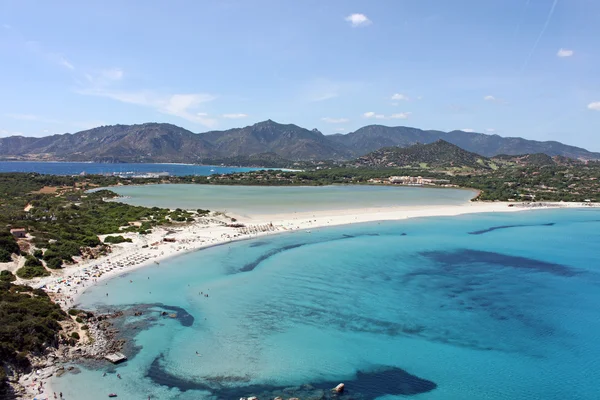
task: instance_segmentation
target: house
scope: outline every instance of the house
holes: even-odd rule
[[[10,230],[10,233],[16,238],[25,238],[27,233],[27,232],[25,228],[14,228]]]

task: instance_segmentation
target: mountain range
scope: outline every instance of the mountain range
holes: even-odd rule
[[[369,125],[347,134],[325,135],[316,129],[310,130],[291,124],[281,124],[268,120],[249,126],[221,131],[195,133],[171,124],[155,123],[103,126],[75,133],[59,134],[40,138],[17,136],[0,138],[0,158],[6,160],[48,160],[114,162],[170,162],[203,163],[233,160],[252,160],[258,165],[263,158],[270,160],[350,160],[385,147],[407,147],[418,143],[425,144],[442,140],[455,145],[469,152],[488,157],[500,154],[515,155],[537,153],[583,160],[600,160],[600,154],[554,141],[543,142],[514,137],[504,137],[456,130],[449,132],[403,127],[390,127],[379,125]]]

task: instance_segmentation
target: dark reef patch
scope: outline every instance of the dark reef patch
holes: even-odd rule
[[[524,257],[507,255],[499,253],[467,249],[463,249],[455,251],[436,251],[422,252],[419,254],[441,265],[448,270],[455,269],[476,264],[486,264],[547,273],[559,276],[570,277],[580,274],[581,272],[574,268],[568,266]]]
[[[409,396],[429,392],[437,388],[436,383],[411,374],[402,369],[395,367],[381,367],[365,371],[358,371],[353,378],[336,381],[319,381],[297,387],[266,385],[246,385],[242,383],[249,381],[250,377],[206,377],[200,382],[181,378],[170,374],[161,366],[162,355],[154,359],[146,374],[155,384],[177,389],[183,392],[191,390],[207,391],[219,399],[239,398],[243,396],[255,396],[259,398],[290,397],[331,399],[336,398],[359,399],[371,399],[387,395],[402,395]],[[331,389],[342,381],[345,385],[345,392],[341,394],[332,393]]]
[[[249,272],[253,270],[261,263],[267,259],[279,253],[296,248],[309,244],[310,243],[301,243],[299,244],[289,245],[278,248],[265,253],[256,259],[244,265],[238,272]]]
[[[496,226],[481,230],[473,231],[468,233],[472,235],[479,235],[483,234],[497,230],[506,229],[525,227],[534,227],[549,226],[553,226],[556,224],[552,222],[551,223],[537,224],[526,224],[506,225]]]
[[[257,241],[252,241],[249,247],[259,247],[267,245],[271,242],[267,241],[263,241],[255,240]]]
[[[344,234],[338,237],[334,237],[324,241],[310,241],[287,245],[273,249],[264,253],[254,260],[245,264],[244,266],[234,273],[243,272],[251,272],[264,261],[282,252],[308,245],[319,244],[336,241],[350,239],[367,236],[381,236],[377,233],[366,233],[357,235]],[[259,247],[265,244],[253,245],[249,247]],[[406,233],[403,233],[398,236],[406,236]]]

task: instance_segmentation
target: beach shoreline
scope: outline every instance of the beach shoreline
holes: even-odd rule
[[[138,269],[154,265],[160,267],[164,261],[195,251],[232,242],[277,234],[336,226],[385,221],[399,221],[413,218],[444,217],[472,214],[521,211],[563,208],[599,207],[600,204],[578,203],[543,203],[470,202],[459,205],[409,206],[337,210],[245,216],[220,214],[200,218],[194,223],[154,228],[152,233],[145,235],[124,232],[123,236],[132,239],[132,243],[124,243],[112,246],[112,252],[97,259],[83,261],[56,271],[53,276],[22,282],[37,288],[43,288],[66,311],[79,305],[81,296],[91,287]],[[24,376],[20,378],[21,387],[27,389],[28,395],[35,396],[39,399],[52,398],[52,390],[49,384],[50,378],[56,373],[60,360],[47,367]],[[32,382],[44,388],[42,393],[36,392]],[[91,346],[83,343],[80,347]],[[234,225],[232,218],[236,220]]]

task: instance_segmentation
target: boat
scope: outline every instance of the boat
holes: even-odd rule
[[[111,393],[107,395],[109,396],[107,397],[113,398],[117,397],[117,394],[113,393]]]

